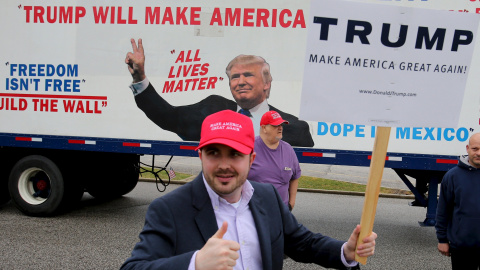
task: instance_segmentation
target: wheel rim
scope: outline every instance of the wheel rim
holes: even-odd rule
[[[49,178],[47,174],[42,170],[38,168],[29,168],[23,172],[20,176],[18,184],[18,189],[19,193],[23,200],[30,204],[35,205],[41,204],[47,200],[50,195],[51,191],[51,183]]]

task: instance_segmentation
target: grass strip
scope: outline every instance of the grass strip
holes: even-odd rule
[[[301,176],[299,180],[299,188],[314,189],[331,190],[346,191],[361,192],[365,192],[366,188],[366,185],[348,182],[314,177],[306,176]],[[398,189],[394,189],[381,187],[380,193],[387,194],[394,194],[409,195],[413,194],[410,191]],[[191,176],[190,174],[175,172],[176,177],[170,180],[182,180],[187,178]],[[155,178],[154,174],[150,172],[144,172],[140,174],[140,177],[145,178]],[[167,172],[163,169],[159,174],[160,178],[164,180],[168,179]]]

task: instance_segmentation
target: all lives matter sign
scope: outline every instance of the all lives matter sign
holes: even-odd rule
[[[308,20],[308,32],[300,115],[301,119],[319,121],[361,124],[380,126],[423,126],[452,127],[457,125],[474,48],[480,16],[473,14],[365,3],[334,0],[318,0],[312,2]]]

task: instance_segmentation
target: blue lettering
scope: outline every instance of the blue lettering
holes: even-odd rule
[[[65,70],[66,70],[64,65],[58,65],[56,71],[58,76],[63,77],[65,74]]]
[[[345,138],[348,134],[348,132],[350,132],[354,130],[354,126],[351,124],[345,124],[344,127],[343,135]]]
[[[430,138],[431,140],[435,140],[434,135],[433,137],[433,132],[434,128],[425,128],[426,134],[423,139],[423,140],[427,140],[427,138]]]
[[[328,125],[324,122],[318,122],[318,126],[317,135],[318,135],[322,136],[327,134],[328,132]]]
[[[45,72],[44,68],[45,70],[45,65],[43,64],[39,64],[38,67],[38,76],[45,76]]]
[[[19,72],[18,70],[19,76],[26,76],[26,72],[27,66],[24,64],[20,64],[19,67]]]
[[[412,139],[416,140],[420,140],[422,139],[421,134],[421,128],[419,127],[414,127],[412,130]]]
[[[410,128],[406,127],[405,128],[397,127],[396,132],[396,139],[410,139]]]
[[[454,129],[450,128],[446,128],[444,131],[444,137],[446,141],[452,141],[454,138],[454,136],[449,136],[448,133],[454,133]]]
[[[334,136],[338,136],[341,132],[341,128],[340,124],[336,123],[334,123],[331,125],[331,129],[330,133]]]
[[[21,79],[13,78],[9,81],[7,77],[7,86],[6,90],[28,90],[28,85],[29,87],[28,80],[29,79]],[[8,88],[8,82],[9,82],[10,82],[10,88]]]
[[[355,136],[358,137],[365,137],[364,131],[364,127],[366,126],[362,125],[357,125],[356,127],[356,131]]]
[[[55,68],[52,64],[48,64],[47,67],[47,74],[46,72],[47,76],[49,76],[50,77],[55,75]]]
[[[461,128],[459,128],[456,133],[456,136],[459,141],[463,142],[467,140],[469,136],[469,133],[467,129],[463,127]],[[463,137],[462,135],[463,133]]]
[[[73,80],[73,92],[80,92],[80,80]]]
[[[28,69],[29,71],[29,76],[36,76],[36,65],[34,64],[30,64]]]
[[[10,76],[13,76],[17,69],[17,64],[10,64]]]

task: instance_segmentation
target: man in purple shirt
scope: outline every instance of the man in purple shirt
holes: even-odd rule
[[[193,181],[153,201],[149,207],[146,215],[145,224],[130,258],[122,265],[122,269],[253,269],[275,270],[283,268],[283,253],[294,260],[309,263],[315,263],[327,268],[348,269],[359,266],[355,260],[355,251],[359,256],[367,257],[373,255],[377,234],[373,233],[363,239],[363,244],[359,245],[356,252],[356,244],[361,229],[358,224],[346,243],[321,234],[312,232],[298,222],[282,201],[275,188],[271,185],[246,181],[248,171],[256,156],[254,149],[254,134],[252,121],[248,117],[229,110],[224,110],[206,117],[202,125],[200,144],[197,149],[202,165],[202,173]]]
[[[298,180],[301,175],[301,171],[297,156],[290,144],[282,140],[283,134],[283,124],[289,124],[289,122],[283,119],[279,113],[275,111],[268,111],[261,117],[259,136],[255,137],[254,149],[256,154],[256,158],[251,167],[247,179],[253,181],[272,184],[277,190],[285,204],[292,210],[295,204],[296,196],[298,185]]]

